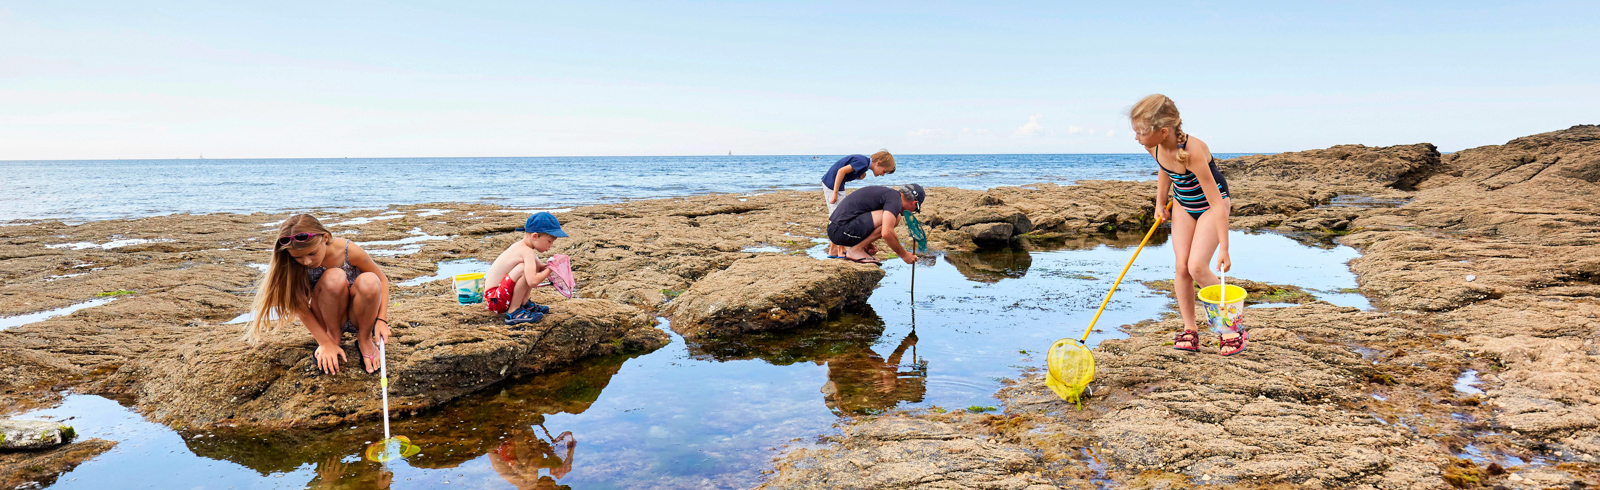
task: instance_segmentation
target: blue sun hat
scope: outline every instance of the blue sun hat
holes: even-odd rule
[[[563,231],[559,222],[555,216],[548,212],[539,212],[531,215],[527,220],[524,226],[518,227],[514,230],[517,231],[531,233],[541,233],[550,235],[556,237],[567,237],[568,235]]]

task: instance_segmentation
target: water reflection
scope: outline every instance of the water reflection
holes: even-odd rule
[[[722,362],[737,360],[759,359],[779,367],[807,361],[827,368],[827,381],[819,388],[825,405],[837,415],[880,413],[903,402],[920,403],[926,393],[927,361],[916,356],[915,349],[918,340],[914,330],[904,336],[886,358],[873,349],[883,335],[886,327],[884,320],[869,310],[843,314],[814,326],[784,332],[755,334],[733,341],[692,342],[688,346],[692,358]]]
[[[576,441],[570,430],[553,437],[543,424],[537,424],[537,428],[543,432],[543,436],[531,429],[520,431],[507,439],[488,455],[491,466],[504,480],[521,490],[536,489],[545,490],[571,488],[566,485],[557,485],[555,481],[564,477],[572,471]],[[541,470],[549,470],[549,475],[540,476]],[[558,454],[558,448],[564,448],[564,454]]]
[[[1031,254],[1025,250],[1010,248],[977,252],[950,252],[945,255],[945,260],[957,269],[963,276],[972,281],[993,284],[1005,279],[1015,279],[1025,277],[1032,263]]]
[[[423,451],[403,463],[414,468],[451,469],[487,455],[495,471],[518,488],[560,488],[553,483],[572,471],[576,437],[569,431],[553,437],[545,427],[545,416],[561,413],[580,414],[588,410],[629,356],[590,359],[562,370],[512,382],[499,389],[468,396],[418,416],[391,421],[394,432],[407,434]],[[315,477],[308,483],[308,488],[386,488],[394,475],[381,464],[366,461],[356,452],[381,436],[370,427],[360,426],[321,431],[287,431],[257,434],[217,432],[184,436],[189,449],[198,456],[237,463],[265,475],[291,472],[307,463],[316,463]],[[540,477],[539,470],[548,470],[549,476]]]

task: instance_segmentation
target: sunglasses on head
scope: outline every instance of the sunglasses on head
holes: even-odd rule
[[[322,235],[322,233],[299,233],[292,235],[279,237],[277,241],[277,245],[280,246],[288,245],[291,241],[296,242],[305,242],[316,236]]]

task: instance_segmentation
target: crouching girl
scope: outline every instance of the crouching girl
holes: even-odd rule
[[[388,279],[368,254],[358,246],[343,238],[336,238],[315,218],[303,214],[290,217],[279,227],[266,277],[260,284],[252,309],[253,317],[247,324],[245,338],[254,343],[268,330],[299,319],[318,343],[313,355],[319,368],[327,373],[337,374],[345,356],[340,344],[344,332],[354,333],[365,369],[369,374],[379,369],[378,351],[374,338],[387,339],[390,334],[387,316]]]

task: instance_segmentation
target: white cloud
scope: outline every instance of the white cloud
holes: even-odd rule
[[[950,132],[942,129],[935,129],[923,128],[907,132],[907,135],[914,138],[939,139],[944,139],[950,136]]]
[[[1113,130],[1108,130],[1106,134],[1107,137],[1114,137],[1115,133],[1115,131]]]
[[[1067,132],[1070,134],[1076,134],[1084,131],[1084,128],[1077,126],[1073,125],[1069,126]]]
[[[1042,117],[1042,114],[1035,114],[1029,117],[1029,121],[1025,124],[1019,127],[1015,133],[1019,136],[1031,136],[1042,133],[1043,129],[1038,120]]]

